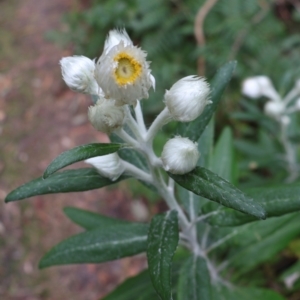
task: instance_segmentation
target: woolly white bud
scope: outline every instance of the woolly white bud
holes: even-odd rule
[[[94,77],[95,66],[95,62],[88,58],[83,56],[74,56],[70,57],[65,57],[60,60],[61,69],[63,78],[65,82],[71,90],[78,92],[89,94],[97,95],[100,89]]]
[[[254,99],[261,97],[262,95],[261,87],[260,86],[255,78],[249,78],[245,80],[244,80],[242,84],[242,92],[244,95]]]
[[[90,158],[84,161],[89,164],[90,164],[97,169],[97,170],[100,174],[101,175],[112,180],[113,181],[117,180],[122,174],[124,171],[124,167],[120,158],[117,153],[114,153],[106,155]]]
[[[242,86],[242,92],[244,95],[254,99],[257,98],[264,96],[268,97],[273,100],[279,100],[280,98],[278,94],[275,90],[270,79],[266,76],[254,76],[256,77],[251,77],[244,80]]]
[[[173,174],[184,174],[189,172],[195,168],[197,164],[200,154],[197,147],[197,144],[186,138],[178,136],[177,137],[170,139],[164,146],[161,157],[162,162],[165,170]]]
[[[90,106],[88,112],[88,116],[90,121],[95,129],[102,132],[109,134],[114,131],[122,127],[124,122],[125,111],[123,106],[115,106],[114,100],[111,100],[100,97],[100,98],[94,106]]]
[[[277,118],[281,116],[285,111],[285,107],[284,103],[280,102],[269,101],[265,104],[264,109],[265,114],[273,118]]]
[[[164,98],[165,103],[173,119],[179,121],[184,122],[188,122],[192,121],[201,115],[206,105],[211,103],[208,98],[210,91],[209,85],[204,78],[199,77],[192,75],[193,76],[188,76],[181,79],[174,84],[169,91],[167,89]]]

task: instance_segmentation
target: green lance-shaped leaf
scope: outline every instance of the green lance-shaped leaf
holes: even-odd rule
[[[137,275],[129,278],[122,283],[114,290],[105,297],[100,300],[131,300],[135,299],[140,300],[155,300],[159,298],[152,284],[149,273],[149,270],[145,270]],[[173,289],[174,293],[173,295],[176,299],[176,289],[174,292],[174,287],[176,287],[178,279],[179,273],[179,269],[182,265],[181,263],[183,258],[174,257],[174,262],[172,266],[172,275]],[[175,255],[179,253],[177,252]]]
[[[58,193],[77,192],[90,190],[99,188],[116,183],[117,182],[128,178],[128,176],[120,176],[115,182],[109,179],[101,176],[94,168],[83,168],[79,169],[73,170],[68,170],[54,174],[54,175],[47,178],[40,177],[29,182],[17,188],[8,194],[4,202],[9,202],[23,199],[38,195]]]
[[[149,299],[153,300],[157,299],[157,295],[151,283],[151,282],[148,270],[145,270],[139,274],[126,280],[114,290],[104,298],[101,298],[101,300],[122,300]]]
[[[216,202],[225,206],[254,216],[260,219],[264,219],[266,216],[265,212],[262,206],[255,202],[238,189],[233,185],[212,172],[204,168],[200,167],[196,167],[193,171],[183,175],[176,175],[168,173],[170,177],[174,179],[178,184],[194,193],[210,200]]]
[[[66,151],[62,153],[51,162],[44,173],[43,177],[46,178],[58,170],[74,163],[80,161],[90,158],[109,154],[117,151],[125,145],[119,144],[112,144],[114,143],[107,144],[94,143],[92,144],[88,144],[76,147],[70,150]]]
[[[282,186],[263,188],[256,188],[248,189],[246,193],[249,196],[253,198],[253,200],[264,208],[268,217],[272,217],[279,216],[289,213],[295,212],[300,210],[300,187],[297,185]],[[257,218],[236,211],[231,209],[225,208],[221,208],[216,211],[214,205],[211,205],[211,203],[206,203],[202,208],[202,212],[205,214],[215,211],[215,213],[208,217],[205,221],[212,225],[219,226],[236,226],[244,224],[248,222],[255,221]]]
[[[62,242],[50,250],[40,261],[39,267],[43,268],[55,265],[60,265],[82,263],[99,263],[137,254],[145,251],[147,246],[147,232],[149,227],[148,224],[142,224],[134,223],[130,224],[118,223],[116,221],[115,225],[111,225],[108,227],[101,227],[75,235]]]
[[[200,153],[201,154],[197,165],[203,167],[209,168],[210,167],[210,163],[212,159],[213,153],[214,136],[215,126],[215,121],[213,116],[210,121],[206,127],[198,141],[198,149]]]
[[[236,251],[228,259],[228,265],[236,267],[236,274],[240,275],[251,270],[261,263],[265,262],[273,257],[279,252],[283,250],[289,243],[292,239],[296,237],[300,232],[299,219],[300,217],[298,212],[294,214],[282,217],[286,222],[277,227],[272,233],[266,236],[262,239],[260,238],[248,245],[240,249],[233,249]]]
[[[269,300],[283,300],[286,299],[274,291],[266,289],[250,287],[251,288],[237,287],[230,287],[215,285],[217,286],[213,286],[212,290],[213,294],[211,299],[214,300]]]
[[[73,207],[65,207],[64,209],[64,213],[75,223],[79,225],[87,230],[90,230],[101,227],[107,227],[113,225],[117,223],[121,224],[130,224],[131,222],[114,218],[109,217],[92,212],[85,210]]]
[[[197,141],[201,135],[205,128],[209,122],[219,103],[222,95],[225,89],[233,74],[233,72],[236,66],[236,61],[231,61],[233,62],[229,62],[219,69],[215,76],[210,84],[211,90],[210,100],[211,100],[213,104],[207,105],[203,113],[195,120],[187,124],[185,123],[179,123],[178,134],[182,136],[187,137],[193,141]]]
[[[230,182],[232,182],[233,176],[233,159],[234,155],[233,151],[234,147],[233,146],[232,133],[230,128],[226,127],[222,132],[215,146],[213,154],[211,160],[210,167],[209,169],[221,177]]]
[[[178,222],[177,211],[173,210],[163,214],[161,214],[154,216],[151,222],[148,235],[147,248],[147,253],[150,277],[155,289],[162,300],[168,300],[172,299],[171,286],[171,271],[172,259],[178,244],[179,236]]]
[[[177,300],[199,300],[197,299],[206,300],[211,300],[211,293],[210,274],[209,274],[206,262],[202,257],[196,256],[190,256],[184,263],[180,271],[178,286],[177,296]]]

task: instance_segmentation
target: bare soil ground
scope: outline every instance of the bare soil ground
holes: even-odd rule
[[[41,175],[51,160],[63,151],[85,143],[107,141],[107,137],[95,131],[88,122],[86,113],[90,102],[88,98],[74,93],[68,90],[62,80],[58,63],[61,57],[71,55],[71,50],[64,50],[44,39],[47,30],[63,30],[62,13],[72,9],[76,2],[71,0],[53,0],[49,1],[31,0],[1,0],[0,6],[0,187],[0,299],[10,300],[71,299],[99,299],[125,278],[139,272],[146,265],[144,256],[116,261],[99,265],[80,265],[56,267],[38,271],[37,264],[42,255],[54,245],[69,236],[82,230],[70,222],[62,213],[62,208],[66,206],[74,206],[100,212],[110,216],[134,220],[130,202],[130,195],[124,184],[117,189],[104,189],[82,193],[51,195],[36,197],[19,202],[4,204],[3,200],[7,193],[21,184]]]

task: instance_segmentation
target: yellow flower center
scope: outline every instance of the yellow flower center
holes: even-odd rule
[[[142,70],[142,65],[131,56],[126,53],[121,52],[113,58],[118,63],[114,73],[116,81],[119,85],[123,85],[130,84],[134,83],[141,74]]]

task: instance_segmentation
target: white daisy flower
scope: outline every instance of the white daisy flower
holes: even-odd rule
[[[72,91],[88,94],[97,95],[101,90],[98,85],[94,77],[95,65],[94,61],[84,56],[74,56],[70,57],[65,57],[60,60],[61,69],[63,78],[65,82],[69,87]]]
[[[95,73],[95,77],[97,82],[104,92],[106,98],[110,98],[115,99],[117,105],[122,105],[126,104],[135,105],[137,100],[144,98],[148,98],[148,91],[150,87],[155,85],[154,77],[150,73],[149,62],[146,61],[146,52],[133,45],[125,30],[121,31],[112,30],[109,34],[104,47],[104,51],[97,63]]]
[[[123,106],[115,106],[114,100],[102,98],[104,97],[100,97],[100,98],[94,106],[90,106],[88,112],[88,117],[93,127],[99,131],[109,134],[114,131],[122,127],[124,123],[125,111]]]

